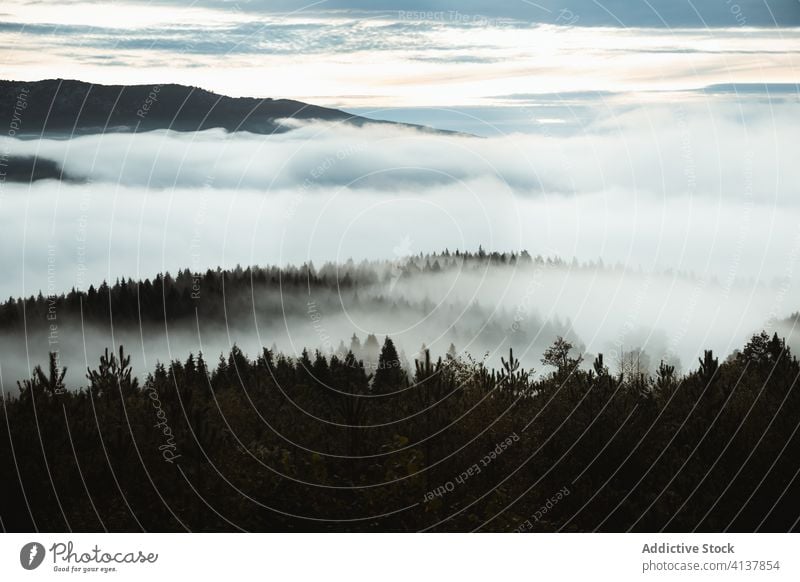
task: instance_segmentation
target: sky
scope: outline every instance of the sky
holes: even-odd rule
[[[416,0],[384,1],[333,0],[310,2],[287,0],[96,2],[7,0],[0,11],[0,46],[4,47],[0,78],[31,80],[60,77],[107,84],[184,83],[232,96],[287,97],[389,119],[409,119],[482,133],[530,128],[531,124],[583,123],[597,107],[627,107],[644,103],[730,101],[745,92],[748,100],[797,98],[800,4],[795,0],[606,1],[583,0],[530,2],[526,0],[446,2]]]

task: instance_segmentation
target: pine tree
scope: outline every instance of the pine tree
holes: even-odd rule
[[[372,391],[376,393],[385,393],[397,391],[403,387],[406,382],[406,376],[401,364],[398,353],[392,340],[387,335],[379,357],[377,368],[373,382]]]
[[[66,373],[67,367],[58,368],[58,354],[54,352],[49,352],[49,375],[45,374],[41,366],[35,366],[31,379],[21,381],[17,383],[23,399],[35,399],[42,396],[50,397],[54,395],[63,393],[65,389],[63,380]]]
[[[125,356],[123,346],[119,347],[119,359],[106,348],[104,354],[100,359],[99,367],[95,370],[88,368],[86,377],[89,382],[89,388],[91,393],[96,396],[105,396],[109,398],[124,397],[134,393],[138,388],[138,380],[132,374],[131,360],[130,356]]]
[[[699,373],[702,380],[706,386],[714,382],[719,379],[717,373],[719,366],[718,358],[714,358],[712,350],[704,350],[704,359],[698,359],[700,366]]]

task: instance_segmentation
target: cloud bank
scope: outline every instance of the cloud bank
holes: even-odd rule
[[[71,181],[40,180],[29,184],[4,184],[1,244],[7,249],[2,267],[10,275],[0,287],[3,295],[33,293],[44,287],[47,243],[57,244],[66,263],[76,260],[76,236],[92,238],[82,258],[91,281],[131,274],[151,275],[161,269],[221,265],[388,257],[399,240],[411,235],[419,251],[484,246],[501,250],[521,249],[583,260],[602,259],[648,270],[689,270],[725,278],[753,278],[766,283],[784,277],[796,259],[797,226],[800,222],[800,167],[794,163],[798,123],[789,105],[749,110],[734,106],[710,111],[680,105],[670,108],[639,108],[603,116],[580,132],[565,135],[548,132],[489,138],[432,134],[386,126],[351,127],[321,123],[299,124],[285,134],[266,136],[218,131],[90,135],[70,139],[0,140],[0,147],[21,158],[38,156],[42,163],[57,164]],[[190,250],[194,238],[203,240],[202,253]],[[72,273],[58,283],[62,289],[75,283]]]
[[[289,132],[268,136],[213,130],[195,133],[162,131],[35,139],[0,139],[0,149],[19,159],[37,158],[61,169],[69,179],[1,183],[0,200],[1,295],[9,296],[46,295],[122,277],[149,278],[158,272],[248,265],[380,259],[450,248],[516,250],[586,262],[602,260],[605,267],[594,271],[555,270],[459,282],[456,286],[429,280],[396,290],[416,302],[499,306],[545,320],[566,321],[591,352],[645,346],[654,357],[672,352],[688,366],[703,347],[726,354],[759,328],[773,326],[798,308],[796,276],[800,269],[800,170],[794,162],[798,124],[790,104],[750,107],[740,103],[711,109],[679,103],[671,105],[603,111],[578,131],[515,134],[487,138],[429,133],[384,125],[353,127],[324,123],[293,123]],[[261,338],[242,327],[198,339],[190,329],[172,330],[175,344],[167,344],[166,330],[149,330],[141,339],[141,360],[166,359],[202,348],[214,355],[236,342],[252,352],[284,331],[265,321]],[[363,313],[352,319],[330,315],[328,333],[337,341],[358,329],[393,334],[400,321],[378,320],[381,314]],[[90,361],[111,338],[109,330],[93,330],[88,338],[72,338]],[[315,338],[308,317],[289,323],[298,343],[280,346],[287,351]],[[31,334],[29,362],[18,351],[4,367],[40,361],[45,347]],[[410,350],[443,330],[433,328],[402,343]],[[136,343],[135,333],[127,329],[113,340]],[[80,349],[70,355],[82,367]]]

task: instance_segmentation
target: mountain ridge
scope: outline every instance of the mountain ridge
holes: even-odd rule
[[[436,133],[451,133],[423,126],[370,119],[339,110],[288,99],[230,97],[200,88],[177,84],[131,85],[105,85],[66,79],[47,79],[33,82],[0,80],[0,118],[10,121],[15,117],[19,119],[17,135],[64,133],[75,135],[110,132],[133,132],[169,129],[176,131],[195,131],[217,128],[261,134],[281,133],[290,129],[277,121],[285,119],[332,121],[360,126],[371,124],[392,125]],[[17,106],[19,95],[24,94],[24,107]]]

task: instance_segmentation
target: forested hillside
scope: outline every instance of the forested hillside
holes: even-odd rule
[[[375,370],[368,371],[351,352],[342,357],[306,352],[296,359],[266,349],[252,360],[235,347],[227,357],[210,363],[199,355],[161,365],[137,380],[122,347],[107,352],[90,367],[82,384],[66,386],[55,358],[13,390],[5,382],[0,443],[0,472],[3,476],[0,517],[6,531],[219,531],[463,531],[468,530],[503,531],[783,531],[798,528],[800,463],[798,361],[778,337],[761,333],[723,363],[710,352],[684,376],[662,361],[655,374],[615,373],[598,355],[588,371],[580,365],[582,357],[567,340],[558,339],[544,354],[536,377],[509,352],[500,369],[492,369],[468,356],[452,354],[434,360],[426,351],[407,375],[391,338],[385,338]]]

